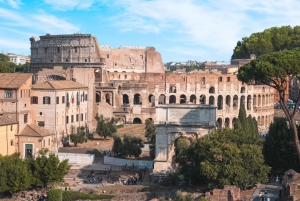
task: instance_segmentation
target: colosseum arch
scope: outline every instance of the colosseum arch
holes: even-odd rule
[[[110,93],[106,93],[105,96],[106,103],[107,103],[111,105],[112,105],[111,98],[112,100],[112,98]]]
[[[262,106],[265,106],[265,95],[262,95]]]
[[[234,95],[233,100],[233,108],[237,108],[238,106],[238,96],[236,95]]]
[[[218,118],[217,121],[217,126],[218,128],[222,128],[222,118]]]
[[[231,99],[230,95],[227,95],[226,98],[226,104],[229,108],[231,103]]]
[[[243,94],[240,98],[240,107],[242,107],[242,105],[245,105],[245,96]]]
[[[247,98],[247,110],[251,110],[251,95],[248,95]]]
[[[267,105],[269,105],[269,95],[267,93],[265,103]]]
[[[151,94],[148,96],[148,102],[149,100],[150,107],[154,107],[155,105],[155,96]]]
[[[263,105],[261,103],[261,95],[258,95],[258,106],[259,106]]]
[[[186,95],[182,94],[180,97],[180,104],[185,104],[186,102]]]
[[[227,118],[225,118],[225,127],[228,127],[229,129],[230,125],[230,120],[227,116]]]
[[[134,105],[142,105],[141,95],[139,94],[135,94],[134,97]]]
[[[127,94],[123,94],[122,98],[123,102],[123,104],[129,104],[129,96]]]
[[[101,102],[101,93],[100,92],[96,92],[96,103]]]
[[[200,104],[206,104],[206,96],[204,94],[200,95],[200,99],[199,97]]]
[[[257,106],[257,96],[255,94],[253,97],[253,108]]]
[[[240,93],[245,93],[245,87],[241,87]]]
[[[215,100],[214,96],[210,96],[209,99],[209,105],[215,105]]]
[[[140,118],[134,118],[133,123],[134,124],[142,124],[142,122]]]
[[[218,110],[222,110],[223,108],[223,96],[221,95],[218,96],[217,108]]]
[[[234,128],[236,123],[237,119],[235,116],[232,120],[232,128]]]
[[[214,94],[215,92],[215,88],[214,87],[210,87],[209,89],[209,93],[210,93]]]
[[[175,104],[176,102],[176,96],[175,95],[171,95],[169,98],[169,104]]]
[[[194,94],[190,96],[190,101],[188,102],[195,104],[196,104],[196,96]]]
[[[159,97],[158,104],[166,104],[166,96],[163,94],[162,93]]]

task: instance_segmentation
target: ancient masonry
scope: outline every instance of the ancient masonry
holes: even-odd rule
[[[257,119],[260,126],[266,126],[272,122],[274,114],[273,106],[274,102],[274,90],[266,85],[260,85],[250,86],[238,81],[236,74],[222,74],[212,71],[206,71],[191,73],[181,73],[165,74],[161,57],[154,47],[132,47],[126,46],[115,48],[98,44],[97,38],[89,34],[52,35],[48,34],[39,38],[31,37],[31,58],[30,71],[35,74],[34,81],[39,82],[51,79],[72,79],[89,87],[88,101],[91,108],[88,113],[91,130],[96,126],[94,118],[96,113],[102,114],[106,116],[115,116],[120,122],[135,123],[142,123],[147,119],[156,119],[156,106],[168,104],[208,104],[216,106],[216,118],[218,127],[233,127],[237,117],[240,106],[244,104],[248,115],[251,115]]]

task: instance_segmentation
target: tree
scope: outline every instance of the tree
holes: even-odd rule
[[[33,175],[35,176],[36,180],[36,184],[42,185],[46,189],[49,184],[53,184],[55,182],[60,182],[64,181],[64,177],[68,172],[70,168],[70,165],[68,165],[68,160],[63,160],[65,161],[60,162],[59,158],[54,154],[49,154],[48,158],[45,154],[42,154],[37,157],[35,161],[34,166]]]
[[[113,136],[114,141],[113,145],[112,150],[114,153],[115,154],[119,154],[121,152],[122,148],[122,140],[120,136],[121,135],[115,134]]]
[[[299,73],[300,75],[300,48],[296,48],[292,50],[285,50],[280,52],[276,52],[264,55],[257,59],[253,60],[249,63],[242,66],[239,70],[237,75],[239,80],[247,83],[252,84],[256,81],[267,85],[277,90],[280,99],[279,102],[291,127],[293,131],[294,137],[294,142],[297,150],[299,165],[300,163],[300,148],[299,143],[298,132],[297,127],[295,121],[295,115],[297,107],[294,108],[294,110],[290,112],[285,102],[286,90],[289,84],[289,80],[294,78],[300,80]],[[300,100],[300,92],[298,95],[296,102],[296,106],[297,106]],[[298,90],[300,91],[300,87]]]
[[[0,53],[0,62],[9,62],[10,60],[8,56],[4,54]]]
[[[98,112],[95,117],[95,118],[97,121],[97,125],[96,132],[99,136],[103,136],[105,140],[108,137],[110,137],[115,133],[117,132],[116,124],[115,123],[115,119],[113,118],[104,118],[103,115],[100,115],[99,117]]]
[[[145,136],[151,144],[150,149],[150,155],[154,160],[155,156],[155,143],[156,137],[155,128],[153,120],[149,119],[148,118],[145,122]]]
[[[141,148],[145,147],[144,146],[144,144],[141,138],[140,137],[130,136],[125,134],[123,137],[123,141],[119,135],[114,135],[114,142],[112,150],[113,150],[115,154],[120,155],[123,157],[132,156],[138,158],[139,156],[142,152]]]
[[[87,142],[87,140],[85,130],[86,128],[83,126],[77,127],[76,132],[75,134],[75,127],[73,126],[71,126],[71,130],[70,139],[73,144],[74,142],[74,146],[76,147],[78,143],[82,143]]]
[[[28,165],[27,164],[24,160],[20,158],[19,154],[12,154],[14,155],[2,157],[3,158],[0,163],[0,176],[1,180],[0,185],[0,192],[5,192],[7,191],[12,194],[19,191],[29,188],[32,184],[32,175]]]
[[[268,133],[266,136],[263,147],[262,152],[264,156],[265,162],[268,166],[272,167],[272,173],[276,175],[281,174],[289,169],[293,169],[298,172],[300,171],[300,167],[297,158],[297,154],[295,145],[293,141],[293,134],[292,130],[288,128],[287,122],[285,118],[276,119],[270,126]]]

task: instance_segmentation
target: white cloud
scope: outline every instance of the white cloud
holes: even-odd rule
[[[91,7],[95,2],[95,0],[44,0],[45,3],[51,5],[53,9],[57,10],[61,10],[63,11],[67,10],[80,9],[87,9]]]
[[[182,2],[181,0],[154,0],[150,1],[140,0],[124,0],[120,1],[115,1],[113,5],[122,8],[123,12],[111,19],[114,25],[118,27],[123,31],[136,31],[153,33],[158,34],[165,32],[169,33],[173,33],[174,37],[179,37],[179,40],[188,40],[202,48],[211,48],[215,54],[219,55],[223,54],[230,58],[232,51],[237,41],[242,39],[242,37],[247,36],[254,32],[262,31],[273,26],[289,25],[293,26],[297,25],[300,14],[297,9],[300,7],[300,1],[296,0],[278,1],[271,1],[251,0],[245,1],[235,0],[213,1],[215,0],[201,1],[194,1],[190,0]]]
[[[21,2],[20,0],[7,0],[7,3],[12,7],[16,9],[19,9],[19,4],[20,6]]]

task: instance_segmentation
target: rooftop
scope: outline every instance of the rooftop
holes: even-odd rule
[[[17,124],[18,124],[18,122],[14,120],[4,116],[0,116],[0,126],[8,125]]]
[[[28,73],[0,73],[0,88],[11,89],[18,89],[25,82],[30,78],[32,77],[32,74]]]
[[[32,89],[43,89],[54,90],[71,89],[77,89],[88,88],[88,87],[80,83],[74,81],[68,80],[53,80],[51,81],[47,81],[43,83],[39,83],[32,86]]]
[[[20,132],[19,136],[27,136],[38,137],[42,137],[51,135],[53,134],[49,131],[34,124],[30,124],[26,125],[24,129]]]

